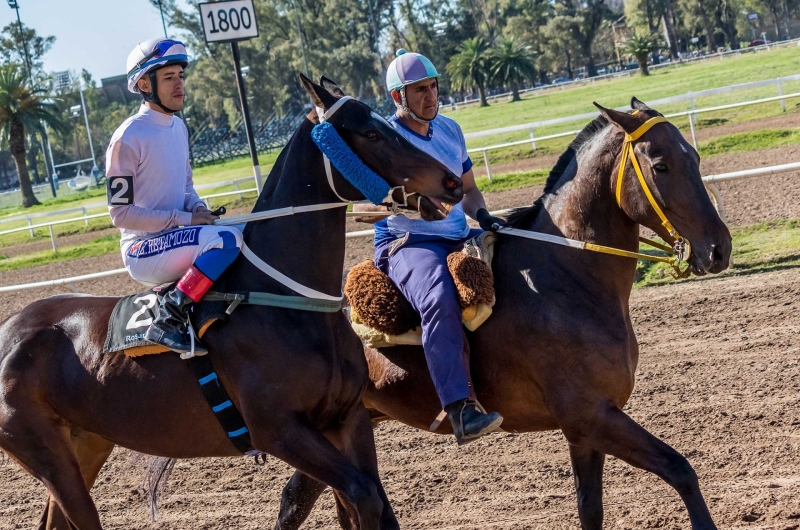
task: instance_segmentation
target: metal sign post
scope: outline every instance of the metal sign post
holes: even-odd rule
[[[258,29],[252,0],[232,0],[230,1],[212,2],[199,4],[200,12],[206,43],[217,43],[230,42],[234,63],[240,102],[244,118],[245,127],[258,193],[262,191],[263,185],[259,161],[250,116],[242,72],[238,41],[258,37]]]

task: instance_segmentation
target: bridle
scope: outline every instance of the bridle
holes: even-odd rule
[[[615,195],[618,206],[622,209],[621,198],[622,185],[628,158],[629,159],[647,199],[651,206],[662,221],[662,225],[673,239],[672,250],[676,257],[677,262],[686,261],[691,255],[691,243],[679,234],[676,228],[672,225],[655,199],[645,179],[634,149],[634,143],[655,125],[661,123],[670,123],[663,116],[657,116],[649,119],[632,133],[626,133],[622,149],[622,157],[617,178]],[[634,111],[634,116],[639,111]]]
[[[649,261],[667,263],[673,270],[672,274],[676,279],[689,277],[691,273],[689,267],[681,269],[680,264],[688,260],[691,255],[691,243],[679,234],[677,230],[669,221],[656,201],[645,179],[634,149],[634,143],[655,125],[661,123],[670,123],[665,118],[658,116],[649,119],[630,134],[625,133],[620,164],[615,187],[615,197],[618,205],[622,210],[621,199],[622,184],[628,159],[630,160],[642,188],[650,204],[661,220],[663,225],[673,239],[673,243],[671,247],[641,236],[638,241],[671,254],[671,256],[655,256],[638,252],[634,252],[534,231],[503,227],[499,229],[498,233],[521,237],[589,251]]]
[[[386,196],[380,203],[386,205],[392,213],[396,215],[402,213],[401,208],[408,209],[412,209],[408,202],[408,198],[419,194],[417,192],[407,193],[404,184],[390,188]],[[320,107],[314,107],[320,124],[327,122],[341,107],[346,102],[354,98],[351,96],[343,96],[334,103],[329,109],[325,110]],[[333,178],[333,168],[330,159],[323,152],[324,165],[328,184],[335,196],[341,201],[348,204],[358,202],[360,202],[347,199],[340,194],[337,190]],[[402,202],[395,200],[395,191],[399,191],[402,196]]]

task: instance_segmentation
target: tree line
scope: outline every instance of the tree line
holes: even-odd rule
[[[516,101],[520,88],[616,70],[636,60],[646,76],[648,62],[679,59],[691,53],[714,52],[720,47],[737,49],[766,32],[771,40],[793,37],[800,0],[446,0],[254,0],[260,36],[240,44],[252,112],[261,119],[296,112],[308,103],[296,79],[299,71],[313,77],[328,75],[356,97],[381,101],[389,98],[384,89],[385,70],[399,47],[422,53],[431,59],[441,73],[440,92],[444,103],[476,95],[484,106],[491,91],[508,91]],[[86,129],[82,116],[68,110],[80,104],[78,83],[84,84],[91,132],[100,166],[110,134],[137,106],[110,102],[87,71],[72,75],[68,84],[54,85],[51,73],[43,71],[43,57],[55,43],[55,36],[39,36],[34,29],[11,23],[0,33],[0,67],[8,69],[8,75],[0,75],[0,149],[10,149],[22,183],[28,172],[35,184],[46,176],[43,123],[50,123],[49,137],[56,164],[90,157]],[[202,0],[151,0],[153,7],[163,9],[173,37],[185,41],[193,58],[187,74],[187,104],[183,115],[191,129],[239,125],[240,113],[231,55],[227,44],[205,44],[197,6]],[[22,97],[35,118],[13,119],[11,109]],[[23,141],[19,140],[21,122],[24,126]],[[119,57],[121,74],[126,57]],[[36,201],[30,192],[25,204]]]

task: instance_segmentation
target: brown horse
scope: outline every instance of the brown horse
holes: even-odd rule
[[[38,529],[101,530],[101,522],[89,491],[114,445],[162,457],[185,458],[240,455],[212,413],[187,362],[172,353],[134,358],[102,352],[109,318],[118,298],[68,295],[39,300],[9,318],[0,328],[0,447],[47,487],[50,495]],[[369,415],[361,402],[369,380],[362,347],[343,312],[325,313],[242,304],[225,324],[213,324],[204,338],[219,377],[249,428],[253,447],[281,459],[332,488],[354,527],[371,530],[396,523],[380,482]],[[265,261],[304,285],[334,295],[341,292],[345,238],[345,207],[247,224],[244,242]],[[461,198],[461,183],[442,164],[413,147],[364,104],[351,99],[328,121],[363,162],[392,186],[404,185],[430,218],[429,198],[453,204]],[[253,210],[338,202],[327,180],[322,156],[310,137],[316,115],[310,114],[281,153]],[[262,274],[251,262],[240,258],[217,283],[217,291],[259,291],[293,296],[294,292]],[[338,87],[322,78],[326,88],[301,78],[314,104],[326,110],[337,102]],[[333,179],[337,193],[353,201],[364,197],[336,172]]]
[[[471,371],[481,403],[504,416],[503,430],[515,432],[562,430],[568,442],[576,484],[580,522],[585,530],[603,528],[602,479],[605,454],[611,454],[634,466],[653,472],[677,490],[687,507],[693,530],[716,529],[699,488],[697,477],[688,460],[621,412],[632,392],[639,351],[629,315],[629,299],[636,267],[635,259],[583,251],[501,234],[496,245],[493,267],[497,299],[492,317],[470,337]],[[631,105],[640,112],[629,114],[599,107],[602,115],[582,131],[552,171],[543,195],[533,206],[516,211],[508,218],[510,227],[572,238],[636,252],[640,224],[652,229],[667,241],[672,241],[629,164],[625,166],[618,207],[615,194],[624,137],[640,128],[648,119],[660,115],[634,98]],[[706,195],[699,173],[699,156],[672,124],[656,124],[633,145],[650,191],[668,219],[694,248],[688,265],[695,274],[718,273],[729,266],[732,238]],[[418,347],[408,346],[366,351],[372,382],[363,399],[375,420],[392,419],[426,430],[440,409],[424,356]],[[282,505],[284,513],[307,514],[324,487],[298,470],[285,489]],[[444,422],[440,434],[451,428]]]

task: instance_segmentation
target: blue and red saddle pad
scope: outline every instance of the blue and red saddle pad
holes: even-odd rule
[[[167,285],[154,287],[143,292],[122,298],[117,303],[109,319],[107,335],[103,350],[104,355],[121,352],[130,357],[136,358],[146,355],[165,353],[169,355],[178,355],[167,348],[150,342],[144,339],[144,334],[156,316],[161,297],[171,286]],[[203,395],[223,429],[236,448],[244,454],[256,456],[256,461],[265,454],[252,448],[249,432],[241,415],[234,405],[214,369],[210,354],[203,356],[197,356],[181,362],[187,363],[193,372]],[[229,302],[202,301],[195,305],[190,315],[197,336],[202,338],[209,326],[218,321],[227,318],[226,310]]]

